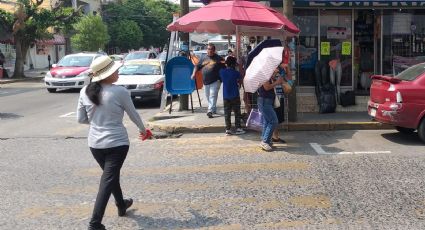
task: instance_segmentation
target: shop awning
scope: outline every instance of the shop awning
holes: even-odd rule
[[[47,40],[43,40],[37,41],[37,44],[52,45],[64,45],[65,43],[65,38],[61,35],[59,35],[55,34],[54,36],[53,34],[53,39]]]

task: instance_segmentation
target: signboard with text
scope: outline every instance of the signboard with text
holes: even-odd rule
[[[315,1],[303,0],[294,0],[293,3],[294,7],[372,7],[377,8],[381,7],[385,8],[390,7],[425,7],[425,1],[401,1],[381,0],[369,1],[365,0],[361,1],[345,1],[347,0],[339,1],[329,1],[319,0]]]

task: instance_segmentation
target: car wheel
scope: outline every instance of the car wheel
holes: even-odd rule
[[[418,128],[418,134],[420,138],[424,143],[425,141],[425,118],[423,118]]]
[[[55,88],[47,88],[47,91],[50,93],[55,93],[57,89]]]
[[[416,130],[411,128],[406,128],[398,126],[394,127],[397,128],[395,129],[401,133],[408,134],[415,132],[414,131]]]

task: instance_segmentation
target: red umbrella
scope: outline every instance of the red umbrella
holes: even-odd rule
[[[298,34],[300,30],[290,21],[284,16],[275,10],[258,3],[240,0],[233,0],[229,1],[225,1],[215,2],[191,12],[178,19],[167,26],[167,30],[174,31],[206,33],[231,34],[241,33],[245,34],[268,35],[282,35],[283,30],[284,31],[293,35]]]

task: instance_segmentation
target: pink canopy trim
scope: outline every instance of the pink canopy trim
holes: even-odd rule
[[[294,24],[283,15],[273,9],[258,3],[240,0],[233,0],[231,1],[226,1],[214,2],[208,5],[193,11],[185,15],[167,26],[167,30],[172,31],[207,33],[232,34],[236,34],[236,26],[240,26],[241,32],[251,30],[256,31],[248,27],[261,28],[268,30],[283,30],[293,34],[297,34],[301,31]]]

